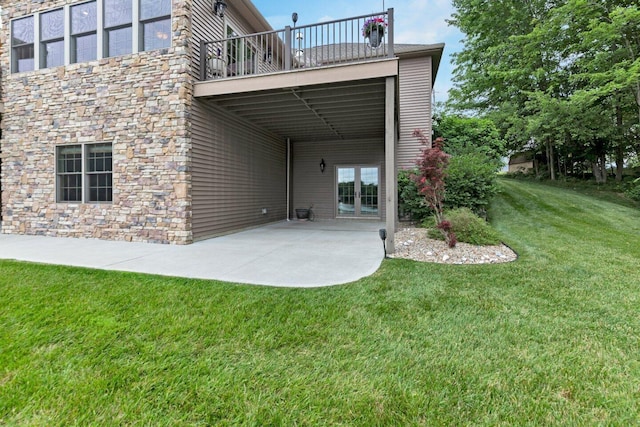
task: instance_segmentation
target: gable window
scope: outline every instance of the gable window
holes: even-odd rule
[[[96,1],[89,2],[77,5],[71,7],[71,63],[90,61],[97,58],[97,6]]]
[[[57,9],[52,11],[40,14],[40,41],[41,45],[40,50],[41,55],[40,62],[41,68],[54,67],[64,65],[64,13],[63,9]]]
[[[14,20],[12,23],[12,36],[11,40],[12,46],[12,72],[21,72],[34,70],[34,17],[30,16],[25,18]]]
[[[140,50],[145,51],[170,47],[171,43],[171,0],[140,0],[140,8],[141,42]]]
[[[117,56],[132,53],[132,0],[104,0],[105,57]]]
[[[56,162],[57,202],[86,202],[90,203],[107,202],[112,202],[113,188],[112,176],[113,172],[112,149],[112,143],[100,143],[98,144],[84,144],[60,146],[56,147]]]

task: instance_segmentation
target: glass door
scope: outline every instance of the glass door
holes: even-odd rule
[[[377,218],[380,216],[379,203],[379,167],[373,167],[356,166],[352,167],[337,167],[337,217],[366,217]]]

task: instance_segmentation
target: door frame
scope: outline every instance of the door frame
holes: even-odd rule
[[[378,163],[365,163],[361,164],[357,163],[347,163],[345,164],[339,164],[334,166],[334,177],[333,181],[334,193],[334,217],[337,219],[372,220],[381,220],[382,216],[382,187],[383,183],[382,176],[382,164]],[[352,168],[356,170],[355,178],[356,192],[361,193],[360,187],[362,183],[361,178],[361,170],[368,168],[376,168],[378,171],[378,215],[364,215],[355,213],[351,216],[347,215],[340,215],[339,210],[339,185],[338,178],[339,180],[338,169]],[[362,196],[356,196],[361,202]],[[358,204],[361,210],[361,203]]]

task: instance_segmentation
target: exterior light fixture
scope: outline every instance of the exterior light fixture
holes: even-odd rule
[[[379,229],[379,236],[383,243],[384,257],[387,258],[386,247],[387,232],[386,229]]]
[[[324,159],[321,159],[320,165],[319,163],[321,173],[325,173],[324,172],[326,166],[326,164],[324,160]]]
[[[227,7],[225,0],[212,0],[213,2],[213,10],[214,14],[222,18]]]

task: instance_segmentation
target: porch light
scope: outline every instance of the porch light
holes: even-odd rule
[[[324,172],[326,165],[324,159],[321,159],[321,161],[319,165],[320,167],[321,173],[325,173]]]
[[[227,7],[225,0],[212,0],[213,2],[213,10],[214,14],[222,18]]]

